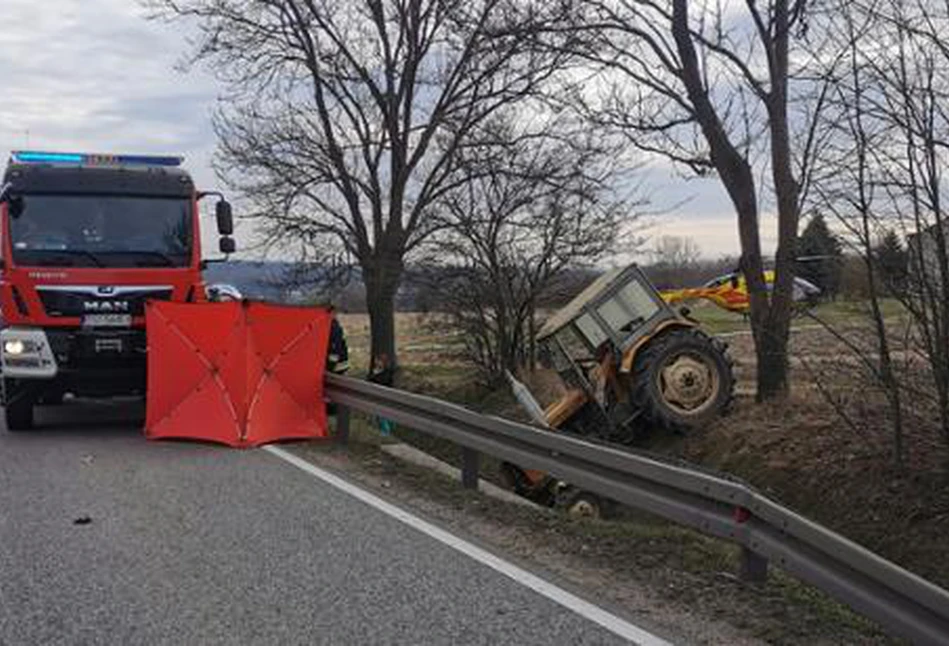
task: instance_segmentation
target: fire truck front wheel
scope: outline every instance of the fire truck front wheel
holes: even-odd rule
[[[6,429],[10,432],[17,432],[30,430],[34,424],[34,406],[36,402],[36,396],[35,385],[19,380],[5,378],[2,383],[3,387],[3,404]]]
[[[9,432],[18,432],[30,430],[33,426],[33,402],[25,398],[22,398],[16,401],[8,402],[4,407],[5,421],[6,427]]]

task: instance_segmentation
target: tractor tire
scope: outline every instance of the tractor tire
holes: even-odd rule
[[[575,518],[606,519],[611,515],[609,505],[601,498],[595,494],[580,489],[568,484],[563,490],[558,493],[555,503],[556,507],[563,510],[570,516]]]
[[[674,432],[684,432],[702,427],[724,413],[731,403],[735,383],[731,361],[726,352],[727,344],[696,329],[680,329],[669,331],[649,341],[639,354],[634,364],[631,391],[632,401],[643,413],[646,420],[652,424]]]
[[[13,402],[9,402],[4,406],[5,424],[8,432],[16,432],[27,431],[33,428],[34,418],[33,414],[34,410],[33,402],[26,398],[22,398]]]

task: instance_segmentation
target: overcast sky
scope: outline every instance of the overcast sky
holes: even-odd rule
[[[147,21],[137,0],[0,0],[0,156],[6,160],[10,149],[28,148],[46,150],[183,154],[200,188],[219,188],[209,164],[215,143],[209,117],[220,89],[200,70],[184,74],[175,68],[188,46],[181,26]],[[736,218],[717,179],[683,181],[661,170],[649,173],[649,188],[657,208],[686,200],[685,205],[654,219],[648,235],[686,235],[695,238],[706,257],[738,253]],[[769,252],[773,247],[773,222],[763,223],[763,243]]]

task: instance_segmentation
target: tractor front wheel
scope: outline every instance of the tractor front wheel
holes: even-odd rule
[[[576,518],[609,519],[613,514],[613,509],[609,502],[592,493],[570,485],[564,485],[558,493],[555,502],[556,507],[563,510],[570,516]]]
[[[732,365],[725,351],[725,344],[696,329],[688,328],[669,331],[648,342],[635,361],[633,373],[632,396],[634,404],[641,409],[649,421],[669,430],[687,431],[707,424],[723,413],[731,401],[734,385]]]

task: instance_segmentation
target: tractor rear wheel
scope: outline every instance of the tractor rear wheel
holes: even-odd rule
[[[685,431],[706,425],[726,410],[732,398],[734,386],[732,364],[726,353],[724,343],[694,328],[680,328],[665,333],[649,341],[639,354],[635,362],[633,372],[632,397],[634,404],[642,410],[647,420],[668,430]]]

